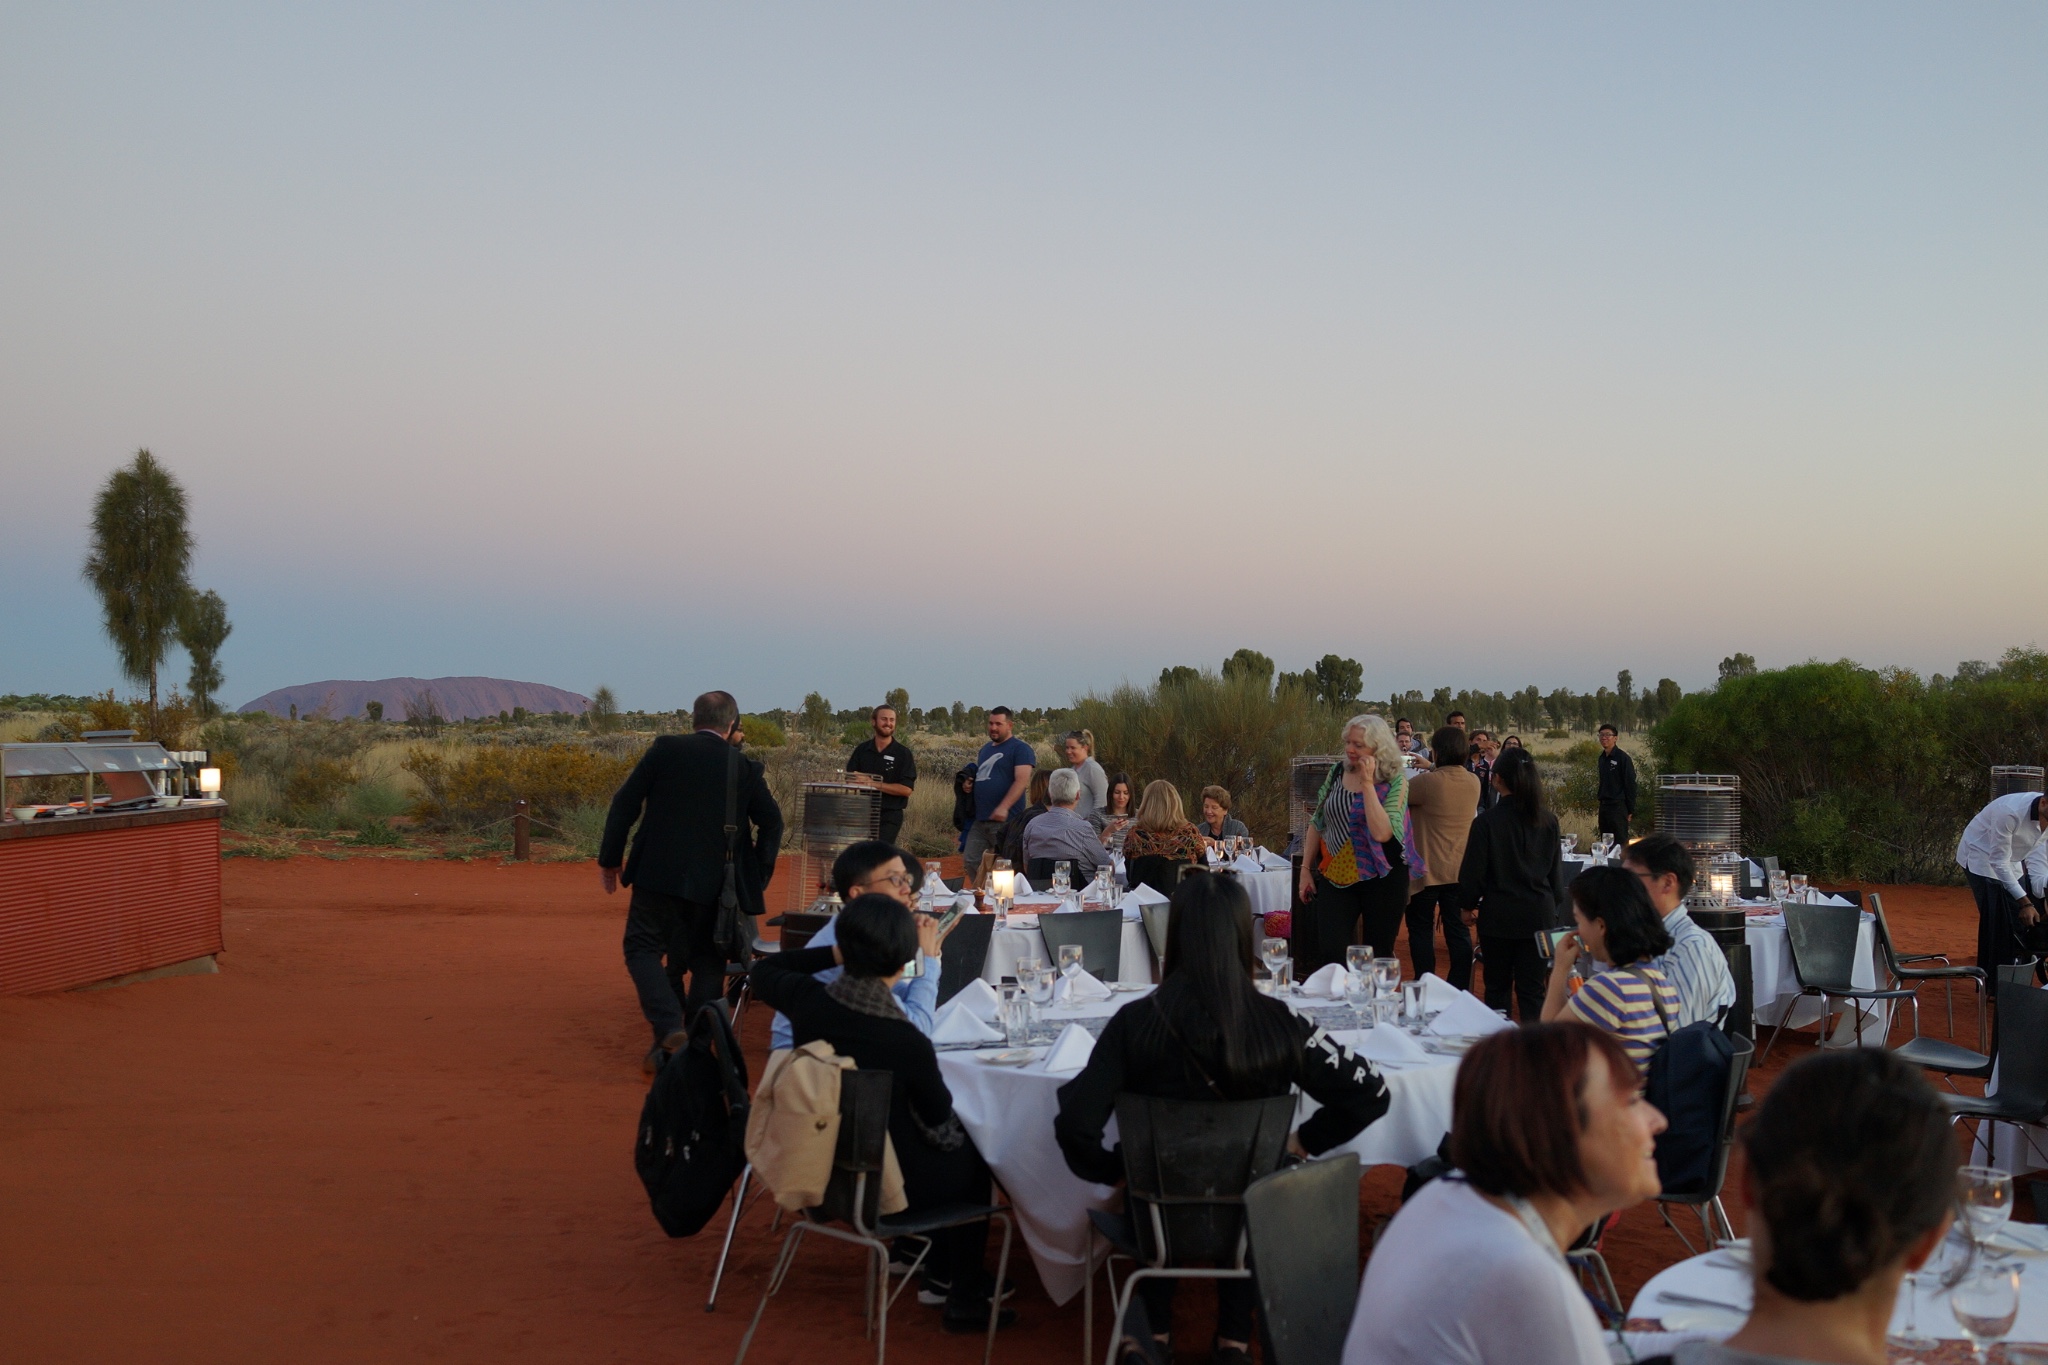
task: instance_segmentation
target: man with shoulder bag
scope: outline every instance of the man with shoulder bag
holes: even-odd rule
[[[731,694],[715,690],[698,697],[693,707],[693,735],[657,737],[611,801],[598,858],[602,886],[609,895],[622,883],[631,890],[624,940],[625,961],[655,1041],[643,1063],[650,1074],[687,1039],[683,1021],[720,996],[727,961],[745,958],[767,884],[773,874],[783,832],[783,817],[765,782],[762,765],[737,750],[739,710]],[[664,955],[680,960],[689,974],[687,1012],[663,966]],[[639,827],[627,857],[627,837],[637,819]]]

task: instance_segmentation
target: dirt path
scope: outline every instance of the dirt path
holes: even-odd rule
[[[618,953],[624,898],[606,900],[587,865],[536,866],[298,859],[230,862],[223,972],[106,990],[0,1001],[0,1313],[9,1361],[621,1361],[730,1359],[772,1253],[765,1208],[749,1215],[718,1312],[701,1308],[716,1242],[708,1236],[672,1243],[654,1226],[629,1162],[646,1038]],[[843,1248],[808,1249],[749,1358],[763,1363],[859,1358],[858,1262]],[[1973,921],[1962,892],[1889,890],[1886,898],[1908,943],[1968,953]],[[1079,1308],[1051,1309],[1025,1262],[1020,1327],[997,1345],[1001,1358],[1074,1358]],[[1625,1291],[1683,1252],[1651,1213],[1637,1210],[1615,1235],[1610,1250]],[[905,1302],[891,1334],[895,1358],[970,1361],[977,1345],[939,1332],[935,1312]],[[1376,1171],[1363,1188],[1367,1220],[1392,1212],[1399,1172]],[[756,1065],[765,1043],[766,1013],[754,1011],[744,1032]]]

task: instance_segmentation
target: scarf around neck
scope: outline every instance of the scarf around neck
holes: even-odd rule
[[[882,979],[843,974],[825,986],[828,997],[855,1013],[881,1018],[907,1021],[908,1017],[895,998],[891,989]]]

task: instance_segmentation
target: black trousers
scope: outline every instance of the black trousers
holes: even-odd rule
[[[631,892],[623,943],[625,963],[656,1043],[683,1028],[702,1006],[718,999],[723,986],[725,957],[712,943],[717,907],[692,903],[675,896],[635,887]],[[686,1012],[679,985],[685,970],[689,977]]]
[[[1600,802],[1598,806],[1597,831],[1614,835],[1618,844],[1626,845],[1628,838],[1629,814],[1625,804],[1618,802]]]
[[[2015,901],[2001,882],[1966,871],[1966,879],[1976,904],[1979,916],[1979,931],[1976,963],[1990,976],[1991,967],[2023,960],[2033,955],[2021,941],[2020,903]],[[1997,982],[1994,978],[1987,986],[1995,998]]]
[[[1396,863],[1387,875],[1347,886],[1334,886],[1319,872],[1313,876],[1317,895],[1296,913],[1293,940],[1295,980],[1300,981],[1326,964],[1344,962],[1346,946],[1361,943],[1370,944],[1379,956],[1393,955],[1406,902],[1407,878],[1405,863]],[[1358,937],[1361,924],[1365,937]]]
[[[879,812],[878,837],[880,841],[895,845],[906,815],[906,808],[890,808],[884,805]]]
[[[951,1151],[934,1148],[915,1133],[898,1133],[905,1125],[892,1123],[892,1140],[904,1178],[908,1212],[917,1213],[955,1204],[990,1205],[992,1184],[990,1172],[971,1139]],[[986,1304],[990,1278],[985,1263],[990,1224],[986,1221],[932,1233],[933,1246],[926,1262],[927,1273],[936,1281],[949,1285],[949,1303],[966,1307]]]
[[[1436,970],[1434,939],[1435,922],[1441,921],[1448,956],[1447,981],[1459,990],[1469,990],[1472,972],[1472,942],[1460,910],[1457,884],[1424,888],[1409,899],[1406,913],[1411,959],[1416,978]]]
[[[1484,995],[1487,1006],[1497,1011],[1508,1010],[1511,1000],[1519,1002],[1519,1022],[1525,1025],[1539,1023],[1547,989],[1547,971],[1532,934],[1498,936],[1482,934],[1480,941],[1484,955]]]

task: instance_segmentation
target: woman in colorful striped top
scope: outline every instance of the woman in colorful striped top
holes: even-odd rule
[[[1639,1069],[1645,1069],[1652,1054],[1678,1024],[1680,1002],[1675,988],[1651,960],[1670,950],[1671,938],[1637,877],[1621,867],[1597,867],[1580,874],[1570,887],[1576,929],[1557,944],[1542,1017],[1545,1023],[1561,1018],[1577,1019],[1615,1035]],[[1573,992],[1571,988],[1572,970],[1582,952],[1604,967]]]
[[[1330,962],[1342,962],[1346,946],[1364,941],[1385,957],[1393,954],[1412,878],[1427,875],[1407,807],[1408,781],[1401,751],[1384,719],[1366,713],[1347,721],[1343,736],[1345,761],[1332,767],[1320,791],[1304,841],[1299,895],[1303,905],[1294,923],[1293,945],[1297,980]],[[1362,917],[1364,939],[1355,930]]]

